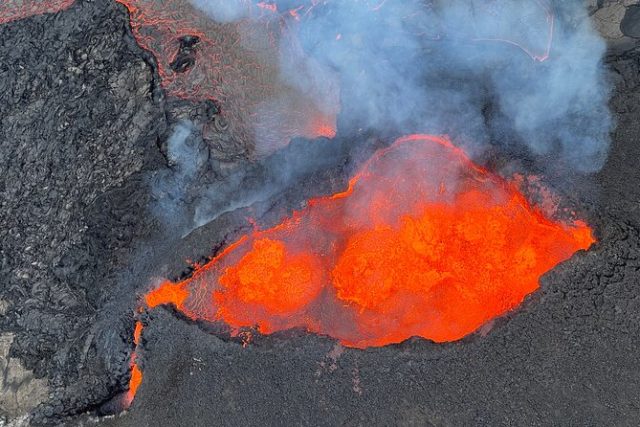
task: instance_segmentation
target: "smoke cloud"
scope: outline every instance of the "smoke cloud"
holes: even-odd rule
[[[568,172],[590,173],[599,170],[606,160],[613,123],[608,103],[610,89],[602,59],[607,46],[592,26],[581,0],[414,0],[402,1],[380,0],[282,0],[268,3],[249,0],[191,0],[192,4],[216,22],[225,23],[241,20],[261,25],[274,19],[282,28],[279,63],[281,81],[300,92],[304,102],[314,102],[313,110],[329,111],[339,95],[338,134],[346,137],[358,133],[368,133],[391,139],[413,133],[448,134],[472,156],[482,153],[490,142],[519,147]],[[164,221],[185,234],[227,212],[267,200],[312,173],[331,167],[346,156],[343,142],[327,141],[291,147],[274,153],[259,162],[228,171],[207,182],[198,180],[207,166],[206,146],[192,123],[178,123],[168,143],[169,170],[157,175],[153,184],[157,210]],[[290,126],[274,112],[287,108],[269,108],[272,104],[293,103],[288,109],[297,111],[300,101],[285,97],[264,100],[264,115],[255,117],[256,137]],[[255,141],[258,154],[270,151]]]
[[[151,179],[151,184],[153,199],[152,210],[164,224],[166,228],[179,237],[183,237],[193,230],[228,212],[265,202],[294,183],[298,183],[311,175],[334,167],[348,157],[348,147],[343,143],[332,143],[327,140],[310,146],[302,140],[293,140],[285,150],[280,150],[261,160],[223,173],[214,159],[209,158],[206,142],[203,140],[200,129],[193,123],[185,120],[174,125],[166,146],[167,158],[169,167],[156,173]],[[260,216],[263,212],[255,211],[255,215]]]
[[[612,121],[607,105],[609,90],[602,61],[606,45],[592,27],[581,0],[548,1],[544,0],[412,0],[406,1],[372,0],[322,1],[312,0],[285,0],[270,2],[192,0],[192,4],[218,22],[265,17],[265,11],[273,11],[273,19],[282,19],[301,44],[308,58],[291,58],[290,36],[281,38],[281,78],[293,87],[301,87],[306,93],[323,94],[322,86],[333,87],[330,76],[339,75],[341,106],[338,132],[358,128],[400,134],[415,132],[447,133],[464,145],[474,144],[470,151],[480,151],[495,128],[508,128],[510,135],[537,155],[552,155],[574,171],[592,172],[602,167],[607,155]],[[483,111],[489,99],[499,108],[494,118],[487,118]],[[324,101],[319,95],[316,102],[321,110]]]
[[[192,123],[184,121],[175,126],[172,133],[167,142],[167,157],[169,168],[159,172],[152,179],[151,185],[154,204],[153,209],[166,226],[178,233],[188,232],[193,228],[190,219],[189,206],[193,201],[192,188],[208,159],[202,140],[194,131]]]
[[[192,4],[199,9],[207,13],[208,16],[216,22],[223,23],[233,22],[244,18],[248,16],[251,10],[250,3],[246,0],[191,0]]]

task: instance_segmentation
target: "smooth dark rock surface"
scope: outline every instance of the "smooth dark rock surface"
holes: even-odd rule
[[[629,37],[640,38],[640,5],[635,5],[627,8],[625,15],[621,22],[620,27],[623,34]]]

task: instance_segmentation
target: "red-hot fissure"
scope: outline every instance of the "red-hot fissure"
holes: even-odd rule
[[[131,372],[131,377],[129,383],[129,389],[126,394],[125,398],[127,407],[131,404],[143,379],[143,375],[138,363],[137,358],[138,354],[137,353],[140,342],[143,326],[142,322],[138,320],[135,325],[133,339],[135,348],[131,356],[130,364]]]

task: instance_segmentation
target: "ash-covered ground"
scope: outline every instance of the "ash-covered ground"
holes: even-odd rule
[[[144,380],[132,407],[126,413],[105,418],[99,415],[117,411],[128,382],[135,307],[153,276],[177,278],[189,272],[184,259],[199,260],[248,229],[246,218],[258,218],[262,225],[272,224],[310,197],[342,189],[353,166],[369,155],[376,142],[364,142],[356,149],[341,139],[330,146],[299,140],[257,164],[228,152],[243,153],[236,147],[226,147],[223,126],[213,140],[202,139],[196,149],[211,163],[188,187],[228,181],[227,198],[270,179],[270,170],[290,164],[292,178],[279,191],[251,199],[251,206],[232,205],[239,208],[185,236],[178,223],[173,233],[149,211],[154,199],[169,197],[176,208],[190,209],[190,194],[158,194],[163,177],[174,167],[167,154],[167,142],[176,124],[188,118],[195,129],[216,120],[217,105],[167,99],[161,89],[153,57],[139,48],[131,35],[126,10],[114,2],[81,0],[65,11],[0,25],[0,299],[0,424],[46,424],[127,426],[158,425],[182,426],[299,424],[310,425],[636,425],[640,415],[640,300],[636,287],[640,280],[640,146],[640,43],[640,14],[632,2],[592,1],[593,20],[611,44],[608,61],[616,87],[610,104],[618,123],[607,165],[597,174],[572,180],[560,189],[595,229],[599,241],[589,252],[581,252],[543,277],[541,290],[530,297],[521,309],[461,342],[439,345],[418,339],[380,349],[347,350],[330,339],[295,331],[266,337],[255,336],[249,346],[226,337],[207,326],[188,322],[168,309],[153,310],[146,318],[141,353]],[[295,158],[310,157],[331,159],[300,171],[295,166]],[[233,174],[234,166],[242,165],[242,175]]]

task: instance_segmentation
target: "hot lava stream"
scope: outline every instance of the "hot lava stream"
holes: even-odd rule
[[[145,302],[149,308],[170,303],[190,318],[215,322],[222,321],[236,331],[244,327],[255,327],[264,335],[296,327],[330,336],[347,346],[361,348],[397,343],[415,335],[439,342],[457,340],[473,332],[486,322],[516,307],[529,294],[537,289],[540,276],[578,250],[588,248],[594,241],[590,228],[585,223],[564,224],[545,217],[542,211],[530,205],[514,185],[476,165],[459,149],[443,138],[426,135],[414,135],[400,138],[391,146],[378,152],[349,183],[347,191],[310,200],[306,208],[296,212],[277,226],[242,237],[208,263],[197,268],[192,277],[178,283],[166,282],[146,295]]]

